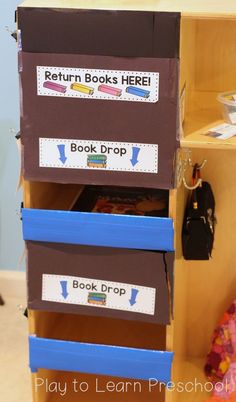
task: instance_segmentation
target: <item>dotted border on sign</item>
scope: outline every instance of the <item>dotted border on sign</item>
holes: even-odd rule
[[[155,146],[155,167],[153,170],[145,169],[140,170],[136,170],[125,168],[95,168],[86,166],[71,165],[67,164],[66,166],[62,166],[60,163],[56,164],[44,163],[42,162],[43,156],[43,147],[42,143],[45,142],[59,142],[59,141],[67,143],[81,141],[100,145],[102,141],[86,140],[70,139],[63,139],[43,138],[39,138],[39,167],[59,168],[70,169],[77,169],[97,171],[117,171],[117,172],[121,171],[125,171],[135,173],[149,173],[158,174],[158,144],[144,144],[132,143],[132,146],[151,147]],[[131,143],[118,142],[110,141],[103,141],[105,143],[113,144],[116,146],[122,146],[123,144],[127,144],[131,145]]]
[[[45,289],[46,283],[45,284],[46,278],[56,277],[55,276],[60,278],[57,279],[63,279],[68,280],[68,276],[59,275],[55,274],[43,274],[42,277],[42,301],[52,301],[61,303],[66,304],[75,304],[79,306],[93,307],[97,308],[98,307],[106,309],[113,309],[121,311],[126,311],[136,313],[141,313],[149,315],[155,315],[155,313],[156,292],[155,291],[155,295],[152,295],[151,308],[152,312],[154,313],[151,313],[147,310],[140,309],[132,310],[129,308],[117,308],[117,305],[102,306],[90,305],[86,303],[79,303],[78,305],[78,300],[74,299],[70,299],[70,303],[66,303],[68,302],[66,300],[62,300],[58,298],[50,298],[46,297],[46,293]],[[126,289],[130,290],[130,286],[136,286],[140,289],[146,289],[147,287],[136,285],[131,284],[119,283],[124,287],[126,287]],[[89,280],[93,280],[96,285],[96,283],[100,284],[100,281],[99,281],[95,279],[88,278],[84,278],[82,279]],[[108,281],[104,280],[104,282],[108,282],[112,285],[113,285],[117,286],[117,282]],[[69,276],[69,279],[79,279],[79,277],[75,277]],[[152,288],[154,289],[156,290],[156,288]]]
[[[40,96],[46,96],[70,98],[75,98],[95,100],[101,100],[124,101],[128,101],[148,103],[157,103],[159,99],[159,73],[149,72],[126,71],[118,70],[111,70],[89,69],[77,68],[59,67],[55,67],[37,66],[37,94]],[[131,75],[143,75],[151,77],[152,76],[156,77],[156,74],[158,74],[157,83],[155,93],[155,102],[147,98],[142,98],[124,97],[126,98],[118,97],[115,98],[110,95],[104,95],[86,96],[86,94],[82,94],[76,93],[70,94],[58,93],[55,91],[47,91],[44,87],[43,89],[43,84],[41,80],[40,69],[55,70],[56,68],[59,72],[61,70],[65,70],[69,72],[74,72],[74,75],[76,70],[85,72],[89,72],[94,71],[94,75],[97,72],[102,72],[114,74],[115,73],[127,74],[128,73]],[[103,85],[98,83],[95,85]]]

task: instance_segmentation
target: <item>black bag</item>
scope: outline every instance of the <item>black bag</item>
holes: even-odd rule
[[[202,184],[192,191],[186,207],[182,231],[182,245],[184,258],[187,260],[208,260],[211,256],[214,241],[215,225],[216,221],[215,214],[215,199],[210,184],[203,181]],[[193,170],[193,182],[196,182],[197,174],[199,177],[199,169],[197,163]]]

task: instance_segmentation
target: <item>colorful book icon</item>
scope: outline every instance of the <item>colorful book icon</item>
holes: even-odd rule
[[[99,160],[93,159],[95,160],[89,160],[86,162],[90,163],[101,164],[106,164],[106,161]]]
[[[67,88],[66,86],[56,83],[48,81],[46,81],[43,83],[43,87],[49,89],[50,89],[57,92],[64,93],[66,92]]]
[[[73,90],[83,93],[91,95],[93,95],[94,91],[94,88],[81,84],[76,83],[72,83],[70,87]]]
[[[112,87],[107,85],[106,85],[103,84],[98,87],[98,91],[100,91],[108,94],[113,95],[118,97],[121,96],[122,91],[121,89]]]
[[[88,295],[88,302],[89,304],[102,305],[106,305],[106,294],[103,293],[91,292]]]
[[[90,162],[88,162],[87,165],[88,167],[95,168],[105,168],[108,166],[104,163]]]
[[[104,161],[108,160],[107,159],[107,156],[105,155],[98,154],[94,154],[92,155],[88,155],[87,158],[89,160],[96,160],[101,161],[99,160]]]
[[[92,155],[88,155],[87,160],[87,166],[89,167],[102,168],[106,168],[107,164],[107,156],[103,155],[96,154]]]
[[[134,95],[145,98],[148,98],[150,95],[150,91],[149,91],[135,87],[131,86],[130,86],[126,88],[126,92],[131,94]]]

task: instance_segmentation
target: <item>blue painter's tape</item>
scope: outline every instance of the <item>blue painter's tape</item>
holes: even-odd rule
[[[150,96],[150,91],[149,91],[142,89],[141,89],[137,87],[130,86],[126,88],[126,92],[140,97],[147,98]]]
[[[83,343],[42,338],[31,336],[29,338],[30,366],[33,373],[40,369],[70,371],[93,374],[144,380],[148,380],[154,378],[161,382],[166,383],[171,380],[171,367],[174,353],[151,350],[122,347]]]
[[[47,242],[53,242],[75,244],[113,247],[150,250],[155,250],[174,251],[173,241],[174,237],[173,221],[169,218],[162,218],[143,216],[118,215],[81,212],[31,209],[22,209],[23,233],[24,240],[29,240]]]

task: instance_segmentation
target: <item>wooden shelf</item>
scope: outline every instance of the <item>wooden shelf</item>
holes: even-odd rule
[[[184,361],[179,362],[175,362],[176,366],[176,383],[184,382],[187,391],[181,392],[174,392],[175,397],[174,400],[176,402],[206,402],[212,394],[204,390],[207,389],[207,385],[210,387],[207,379],[204,374],[203,368],[205,363],[205,358],[189,358]],[[193,391],[191,391],[192,384],[194,386],[195,381],[197,385]]]
[[[211,149],[236,150],[236,136],[225,140],[221,140],[216,138],[212,138],[206,135],[209,129],[214,127],[225,122],[222,120],[216,120],[212,119],[212,120],[208,119],[208,122],[211,121],[213,122],[206,124],[207,119],[205,115],[205,120],[204,122],[204,115],[201,121],[197,118],[192,121],[186,122],[184,129],[185,136],[180,140],[181,147],[186,148],[204,148]],[[197,126],[199,127],[199,121],[202,128],[194,129]]]
[[[94,1],[82,0],[26,0],[20,5],[23,7],[44,7],[59,8],[63,7],[68,8],[102,9],[119,10],[134,10],[157,11],[181,12],[186,17],[198,16],[204,18],[236,18],[236,4],[235,0],[226,0],[223,2],[212,0],[207,1],[203,0],[181,0],[176,1],[170,0],[146,0],[148,1],[132,0],[92,0]]]

